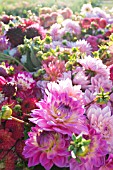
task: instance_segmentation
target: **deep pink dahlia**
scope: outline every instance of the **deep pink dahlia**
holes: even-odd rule
[[[45,95],[44,99],[43,99],[37,103],[38,109],[34,109],[31,114],[32,118],[30,120],[44,130],[54,130],[61,133],[70,135],[71,137],[72,133],[76,133],[78,134],[82,132],[87,132],[86,118],[84,115],[84,106],[82,96],[82,91],[80,90],[80,86],[73,86],[71,80],[69,79],[65,79],[67,80],[62,80],[57,83],[54,82],[48,83],[48,89],[46,89],[46,94],[48,95]]]
[[[69,154],[67,148],[69,145],[69,138],[67,138],[67,136],[60,134],[61,133],[42,131],[37,128],[38,127],[33,127],[32,130],[32,132],[29,132],[29,139],[26,140],[26,145],[24,148],[23,153],[24,157],[29,159],[28,163],[28,167],[34,166],[39,164],[40,163],[46,170],[50,170],[51,168],[54,164],[59,167],[65,167],[69,166],[68,163],[68,158]]]
[[[98,170],[103,164],[104,166],[104,161],[105,157],[108,152],[107,149],[107,145],[105,141],[102,137],[101,134],[97,133],[94,129],[90,129],[89,131],[89,135],[85,138],[91,140],[89,147],[88,146],[87,151],[84,156],[79,156],[80,162],[77,162],[76,159],[72,158],[70,161],[70,170]]]

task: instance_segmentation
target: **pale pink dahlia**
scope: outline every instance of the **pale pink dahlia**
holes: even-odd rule
[[[72,158],[70,161],[70,170],[99,170],[99,169],[103,164],[104,166],[104,160],[107,153],[107,145],[105,140],[103,140],[102,136],[93,129],[90,129],[89,131],[89,135],[85,137],[87,138],[85,139],[90,139],[91,141],[88,147],[87,148],[87,149],[84,156],[79,156],[80,162],[77,162],[76,159]]]
[[[104,139],[104,141],[105,139],[109,147],[109,152],[112,152],[113,154],[113,115],[111,115],[111,111],[109,107],[107,105],[105,108],[101,109],[100,107],[96,106],[95,107],[93,106],[89,108],[87,112],[87,116],[90,122],[90,125],[95,129],[96,129],[97,132],[101,133]]]
[[[105,76],[99,74],[95,75],[97,76],[91,77],[91,85],[89,85],[89,89],[93,92],[98,92],[99,94],[100,91],[101,86],[103,88],[105,92],[111,91],[113,85],[111,79],[110,81],[108,76],[108,78],[106,77],[105,79]]]
[[[72,32],[77,35],[80,35],[81,31],[81,28],[79,24],[71,19],[67,19],[63,21],[62,24],[65,30],[65,32],[70,32],[71,33]]]
[[[75,44],[75,47],[79,47],[77,48],[79,49],[81,53],[85,53],[87,55],[91,55],[91,52],[92,48],[90,44],[85,40],[84,39],[82,40],[77,40]]]
[[[102,75],[105,76],[109,77],[109,70],[106,65],[105,66],[102,62],[102,60],[95,58],[90,57],[92,56],[87,56],[83,59],[78,59],[78,61],[83,67],[86,71],[90,73],[91,72],[93,72],[95,76],[96,73],[97,75],[97,73]]]
[[[37,104],[38,109],[34,109],[31,114],[32,118],[30,120],[44,130],[53,130],[61,133],[70,135],[71,137],[72,133],[80,134],[82,131],[87,133],[86,118],[84,115],[84,106],[82,96],[82,91],[80,90],[80,86],[73,86],[71,80],[69,79],[65,79],[67,80],[63,80],[59,81],[59,83],[52,82],[48,83],[48,89],[46,89],[46,94],[43,100],[39,101]]]
[[[56,41],[60,39],[61,37],[60,36],[60,32],[59,31],[61,27],[61,25],[56,23],[52,25],[50,29],[50,34],[52,37],[53,41]]]
[[[26,145],[24,148],[23,153],[24,157],[29,159],[28,163],[28,167],[34,166],[39,164],[40,163],[46,170],[50,170],[53,165],[55,165],[59,167],[65,167],[69,166],[68,161],[68,159],[69,153],[67,149],[69,145],[69,138],[67,138],[67,136],[60,134],[61,133],[42,131],[37,128],[38,127],[33,127],[31,132],[29,132],[29,139],[27,139],[25,143]]]

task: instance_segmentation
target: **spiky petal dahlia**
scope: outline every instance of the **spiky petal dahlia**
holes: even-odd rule
[[[40,163],[46,170],[50,170],[51,168],[54,164],[59,167],[67,167],[68,165],[68,158],[69,154],[67,150],[67,148],[69,144],[69,138],[67,138],[67,136],[60,134],[61,133],[43,131],[43,132],[38,129],[37,127],[33,127],[32,130],[32,132],[29,132],[29,139],[26,140],[26,145],[24,148],[23,153],[24,157],[29,159],[28,166],[29,167],[37,165]]]
[[[103,164],[104,166],[104,159],[107,153],[108,153],[107,149],[107,145],[105,141],[102,137],[101,134],[97,133],[94,129],[90,129],[89,132],[89,136],[88,134],[87,139],[90,139],[91,140],[88,150],[87,148],[87,152],[84,156],[80,156],[80,158],[79,156],[80,162],[77,162],[76,159],[72,158],[70,161],[70,170],[99,170],[99,169]]]
[[[44,99],[38,102],[37,105],[39,109],[35,109],[33,110],[31,116],[34,118],[30,118],[30,120],[44,130],[51,130],[56,131],[61,133],[70,135],[71,137],[72,133],[74,133],[78,134],[82,132],[87,132],[86,119],[86,118],[84,115],[84,106],[82,96],[82,91],[80,90],[80,86],[73,86],[71,80],[69,79],[65,79],[67,80],[62,80],[57,83],[54,82],[48,83],[48,91],[46,88],[46,94],[48,95],[45,95]]]

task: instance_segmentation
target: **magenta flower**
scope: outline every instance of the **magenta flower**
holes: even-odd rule
[[[24,148],[23,153],[24,157],[29,159],[28,163],[28,167],[34,166],[39,164],[40,163],[46,170],[50,170],[51,168],[54,164],[59,167],[65,167],[69,166],[68,161],[68,159],[69,153],[67,149],[69,145],[69,137],[68,137],[59,133],[53,132],[42,131],[37,128],[39,127],[33,127],[32,130],[32,132],[29,132],[29,139],[26,140],[26,145]]]
[[[48,83],[48,89],[46,89],[46,94],[48,95],[45,95],[44,99],[38,102],[37,105],[39,109],[34,109],[31,114],[32,118],[29,120],[36,124],[41,128],[44,130],[51,130],[59,132],[65,134],[72,135],[72,133],[78,134],[82,132],[87,132],[87,123],[86,118],[84,115],[84,106],[82,96],[82,91],[80,90],[80,86],[73,86],[71,80],[69,79],[65,79],[67,80],[62,80],[57,83],[54,82]]]
[[[36,83],[36,82],[33,78],[31,73],[24,71],[22,72],[18,72],[20,73],[15,74],[13,78],[9,78],[12,79],[10,81],[15,83],[16,85],[17,83],[18,88],[24,91],[30,90],[35,87]]]
[[[107,149],[107,145],[105,140],[103,140],[102,136],[93,129],[91,129],[89,130],[89,134],[86,138],[91,140],[89,147],[88,149],[87,147],[87,151],[85,155],[83,156],[79,156],[80,162],[80,163],[75,160],[77,159],[72,158],[70,161],[70,170],[98,170],[103,164],[104,166],[104,161],[105,157],[108,152]]]
[[[99,170],[113,170],[113,154],[110,154],[108,158],[105,162],[105,163],[101,168],[100,166]]]

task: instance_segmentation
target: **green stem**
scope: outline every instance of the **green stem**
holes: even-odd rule
[[[0,61],[7,60],[13,60],[18,64],[22,66],[28,73],[30,71],[20,62],[15,58],[6,54],[2,53],[0,53]],[[1,57],[1,55],[2,55],[2,56]]]

